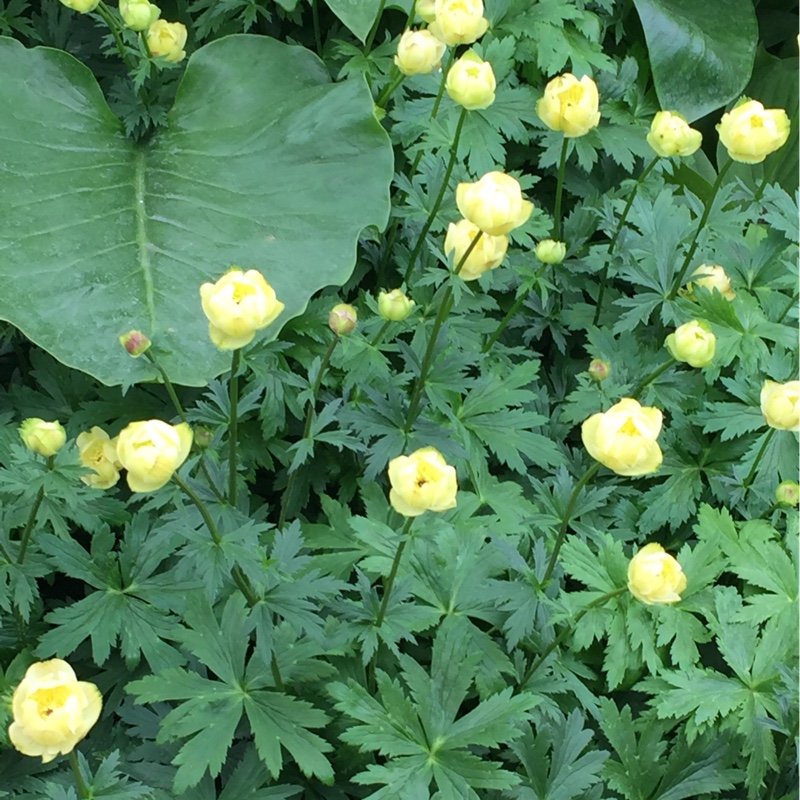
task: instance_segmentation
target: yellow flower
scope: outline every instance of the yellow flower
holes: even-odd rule
[[[394,59],[394,63],[404,75],[428,74],[441,66],[441,60],[447,46],[427,30],[408,30],[404,32],[400,39]]]
[[[132,330],[127,333],[120,336],[119,339],[120,343],[132,357],[137,358],[145,353],[151,347],[151,341],[143,332],[136,330]]]
[[[147,44],[152,55],[156,57],[163,56],[167,62],[176,63],[181,61],[186,55],[184,48],[187,40],[187,29],[181,22],[169,22],[159,19],[151,24],[147,32]]]
[[[724,114],[720,122],[716,127],[721,142],[726,148],[731,159],[735,161],[751,164],[761,163],[768,155],[783,146],[789,138],[790,124],[786,111],[782,109],[765,109],[761,103],[755,100],[749,100],[735,107],[729,112]]]
[[[415,7],[415,11],[420,18],[427,23],[433,22],[435,18],[435,0],[417,0]]]
[[[710,292],[717,291],[730,301],[735,297],[736,293],[732,290],[730,280],[722,266],[716,265],[709,265],[701,264],[694,272],[691,277],[693,281],[687,284],[686,290],[691,297],[693,284],[704,287]]]
[[[678,361],[687,363],[696,368],[708,367],[712,362],[715,352],[716,338],[707,323],[694,320],[679,327],[666,338],[665,345],[672,357]]]
[[[192,442],[192,431],[185,422],[174,426],[159,420],[150,420],[130,423],[117,437],[117,459],[127,471],[127,484],[133,492],[152,492],[164,486],[187,458]]]
[[[635,598],[649,605],[674,603],[680,601],[680,594],[686,589],[687,580],[678,561],[673,557],[665,552],[662,546],[656,543],[650,543],[641,548],[630,561],[628,569],[628,589]]]
[[[71,9],[80,13],[88,13],[94,11],[99,4],[99,0],[59,0],[63,5]]]
[[[587,75],[578,80],[572,73],[566,73],[553,79],[546,85],[543,97],[537,102],[536,113],[550,129],[563,132],[566,138],[583,136],[599,124],[600,117],[598,92],[595,82]]]
[[[488,21],[483,17],[484,7],[482,0],[436,0],[434,7],[434,18],[429,27],[431,33],[446,44],[452,46],[463,44],[471,44],[481,37],[488,28]]]
[[[412,313],[415,303],[399,289],[394,289],[388,293],[381,291],[378,298],[378,307],[380,316],[387,321],[400,321],[404,320]]]
[[[12,702],[14,720],[8,730],[9,738],[14,747],[24,755],[41,756],[43,763],[51,762],[57,755],[69,753],[87,734],[99,717],[102,706],[102,696],[94,683],[78,681],[72,667],[63,660],[53,659],[35,663],[28,668],[23,679],[14,691]]]
[[[506,253],[509,242],[505,235],[494,236],[483,234],[464,262],[458,274],[461,279],[468,281],[474,280],[487,271],[494,269],[500,265]],[[448,228],[444,248],[446,256],[453,252],[453,268],[458,265],[474,239],[481,232],[478,227],[466,219],[462,219],[457,223],[451,223]]]
[[[659,157],[689,156],[698,150],[702,142],[702,136],[701,132],[690,127],[685,118],[677,112],[659,111],[652,120],[650,131],[647,136],[647,142]]]
[[[47,422],[39,418],[27,418],[18,429],[23,442],[27,448],[36,453],[48,457],[53,456],[62,448],[66,441],[66,433],[62,425],[58,422]]]
[[[583,423],[581,434],[584,445],[591,456],[605,466],[622,476],[638,476],[655,472],[661,464],[662,456],[657,440],[662,424],[662,412],[653,407],[642,407],[635,399],[625,398],[605,412],[593,415]]]
[[[763,416],[768,425],[774,428],[783,430],[800,431],[800,381],[791,381],[783,384],[766,380],[760,394],[760,403]]]
[[[349,334],[355,330],[357,326],[357,311],[352,305],[343,303],[334,306],[329,313],[328,325],[331,330],[338,336]]]
[[[159,8],[147,0],[119,0],[119,12],[126,26],[135,31],[142,31],[148,28],[157,20],[161,13]]]
[[[484,233],[496,236],[507,233],[526,222],[533,210],[533,204],[522,197],[520,185],[516,179],[502,172],[494,171],[486,174],[476,183],[460,183],[457,188],[456,197],[457,206],[463,217],[479,227]]]
[[[284,304],[278,301],[272,287],[257,270],[242,271],[239,267],[233,267],[215,283],[206,283],[201,286],[200,291],[203,311],[209,320],[209,335],[214,344],[220,349],[231,350],[239,348],[253,340],[256,331],[265,327],[275,320],[284,308]]]
[[[535,257],[541,262],[545,264],[557,264],[562,262],[566,255],[566,243],[549,239],[539,241],[535,249]]]
[[[468,110],[476,110],[486,108],[494,102],[496,82],[491,63],[482,60],[473,50],[468,50],[459,60],[454,63],[447,74],[445,87],[449,96],[456,102]]]
[[[76,440],[76,444],[79,450],[79,457],[82,465],[93,470],[95,474],[81,476],[82,481],[93,488],[106,489],[115,485],[120,478],[119,470],[122,466],[118,460],[117,453],[117,438],[111,439],[108,434],[99,427],[95,426],[90,431],[79,434]]]
[[[390,503],[397,512],[408,517],[418,516],[428,510],[440,512],[456,506],[457,481],[455,469],[447,464],[441,454],[434,447],[426,447],[416,451],[409,456],[401,456],[391,460],[388,466],[388,474],[391,487],[390,496]]]

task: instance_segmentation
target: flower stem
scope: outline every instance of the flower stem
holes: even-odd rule
[[[102,18],[113,35],[117,48],[129,72],[133,73],[135,68],[121,35],[120,28],[113,14],[103,0],[100,0],[96,10]]]
[[[312,0],[312,22],[316,47],[317,55],[321,57],[323,49],[318,4],[319,0]]]
[[[388,329],[391,323],[391,320],[386,320],[373,339],[370,343],[370,347],[376,347]]]
[[[558,173],[554,213],[554,236],[555,240],[560,241],[561,235],[561,212],[563,188],[565,169],[568,147],[568,140],[566,136],[563,139]]]
[[[380,0],[380,2],[374,22],[365,43],[365,48],[363,54],[365,58],[370,54],[374,41],[382,16],[385,6],[386,0]]]
[[[671,291],[668,297],[671,300],[675,298],[682,284],[686,272],[693,258],[697,248],[698,238],[708,219],[715,199],[724,178],[733,161],[728,161],[720,170],[713,186],[699,223],[692,240],[689,249],[676,278]]]
[[[572,633],[579,622],[589,611],[602,606],[608,601],[622,594],[627,591],[627,587],[620,587],[610,592],[609,592],[593,601],[576,614],[572,624],[562,630],[560,634],[556,637],[529,667],[519,684],[519,691],[523,690],[525,686],[534,674],[556,648]]]
[[[237,498],[237,448],[238,426],[238,409],[239,389],[238,372],[240,364],[240,349],[235,349],[232,354],[231,373],[229,387],[230,420],[229,425],[229,474],[228,501],[231,506],[235,507]]]
[[[459,139],[467,116],[467,109],[462,108],[451,145],[449,159],[439,192],[436,198],[409,260],[407,269],[404,278],[404,282],[408,282],[428,233],[434,222],[448,187],[457,156]]]
[[[776,429],[771,427],[764,439],[764,440],[754,460],[749,473],[742,485],[743,490],[747,490],[750,486],[755,476],[758,465],[770,441],[775,433]]]
[[[384,585],[382,600],[375,623],[375,627],[381,627],[384,619],[396,576],[403,553],[408,540],[407,535],[413,522],[414,517],[408,517],[400,534],[401,540],[397,548],[391,567],[390,572]]]
[[[42,485],[39,489],[34,500],[33,504],[24,529],[20,539],[20,547],[17,558],[17,564],[20,565],[23,563],[30,540],[35,520],[45,494],[44,486]],[[52,471],[54,464],[54,456],[47,457],[47,469]]]
[[[447,61],[442,71],[442,77],[432,109],[429,119],[432,120],[436,117],[443,97],[447,75],[455,59],[456,52],[456,48],[451,48],[449,52]],[[421,159],[423,151],[419,150],[415,159],[415,167],[412,172],[412,176]]]
[[[597,325],[601,311],[607,281],[610,257],[612,255],[633,203],[640,187],[660,159],[657,155],[645,168],[640,175],[636,183],[630,193],[611,240],[607,252],[608,258],[602,272],[599,293],[592,325]]]
[[[375,105],[381,108],[385,108],[386,103],[395,90],[402,84],[406,76],[394,68],[398,72],[395,76],[383,89],[375,102]]]
[[[789,312],[797,303],[800,298],[800,294],[796,292],[793,296],[776,321],[777,323],[781,323],[786,316]]]
[[[652,372],[639,382],[628,396],[633,399],[638,399],[639,394],[651,383],[664,372],[677,362],[674,358],[670,358],[670,359]]]
[[[69,752],[69,761],[75,780],[77,793],[79,800],[86,800],[89,796],[88,790],[80,770],[75,750],[74,749]]]

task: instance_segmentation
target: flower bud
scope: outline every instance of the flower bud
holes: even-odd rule
[[[27,418],[18,429],[23,442],[28,449],[40,455],[47,457],[54,456],[64,445],[66,441],[66,433],[62,425],[58,422],[47,422],[39,418]]]
[[[656,543],[650,543],[641,548],[628,563],[628,589],[635,598],[648,605],[673,603],[681,600],[680,594],[686,589],[687,580],[678,561],[673,557],[665,552],[662,546]]]
[[[43,763],[48,763],[61,754],[68,754],[83,739],[98,720],[102,707],[102,695],[95,684],[78,680],[71,666],[63,660],[53,659],[47,661],[34,663],[27,670],[24,677],[13,693],[12,706],[14,720],[8,730],[9,739],[15,748],[24,755],[41,757]]]
[[[457,206],[462,216],[486,233],[495,236],[507,233],[526,222],[533,210],[533,204],[523,198],[520,185],[516,179],[502,172],[494,171],[485,174],[480,180],[474,183],[458,183],[456,195]]]
[[[212,443],[214,435],[213,431],[206,427],[202,426],[197,426],[193,431],[195,445],[200,449],[207,449]]]
[[[427,74],[440,67],[442,58],[447,46],[427,30],[406,30],[400,38],[394,59],[394,63],[402,73],[406,75]]]
[[[791,381],[784,384],[766,380],[760,394],[760,403],[762,414],[767,424],[774,428],[782,430],[800,431],[800,381]]]
[[[605,380],[609,377],[611,371],[611,367],[609,363],[600,359],[593,359],[590,363],[588,370],[591,379],[599,383]]]
[[[99,0],[59,0],[63,5],[79,13],[88,13],[94,11],[99,4]]]
[[[162,19],[158,19],[150,25],[147,34],[147,44],[151,54],[155,57],[164,57],[167,62],[174,63],[180,62],[186,55],[184,48],[187,40],[187,29],[181,22],[168,22]]]
[[[800,486],[796,481],[786,480],[779,484],[776,490],[775,497],[778,505],[786,507],[796,507],[800,502]]]
[[[483,17],[484,9],[482,0],[436,0],[434,7],[435,17],[428,27],[432,34],[449,46],[473,43],[485,33],[488,28],[488,21]]]
[[[733,300],[736,293],[732,290],[730,281],[723,267],[716,265],[707,265],[703,264],[698,267],[691,276],[692,280],[686,287],[686,292],[693,298],[693,285],[701,286],[705,288],[710,292],[717,291],[723,295],[728,301]]]
[[[81,480],[92,488],[107,489],[113,486],[118,482],[120,475],[119,471],[122,467],[117,455],[118,438],[111,439],[108,434],[99,427],[95,426],[90,431],[79,434],[76,440],[80,461],[83,466],[93,470],[94,474],[81,476]]]
[[[496,80],[490,63],[481,59],[475,52],[469,49],[459,60],[454,63],[447,74],[445,87],[449,96],[456,102],[468,110],[477,110],[486,108],[493,103],[495,98]]]
[[[658,156],[663,157],[679,156],[684,157],[689,156],[698,150],[702,142],[702,133],[690,127],[685,118],[676,112],[660,111],[654,116],[647,138],[648,143]]]
[[[133,330],[120,336],[119,339],[120,343],[132,357],[139,357],[147,351],[151,345],[150,339],[144,334],[137,330]]]
[[[382,318],[388,321],[404,321],[411,313],[416,303],[412,300],[399,289],[395,289],[388,292],[379,292],[378,305],[379,312]]]
[[[409,456],[401,456],[391,460],[388,466],[388,474],[391,487],[390,496],[390,503],[397,512],[408,517],[418,516],[428,510],[439,512],[447,510],[456,506],[457,480],[455,469],[447,464],[442,455],[434,447],[426,447],[416,451]]]
[[[539,242],[535,249],[535,257],[541,262],[545,264],[557,264],[562,262],[566,255],[566,243],[550,239],[546,239]]]
[[[687,363],[696,368],[708,367],[712,362],[715,353],[716,339],[708,324],[704,322],[694,320],[681,326],[666,338],[665,345],[671,356],[678,361]]]
[[[599,106],[599,96],[595,82],[586,75],[579,80],[569,72],[552,79],[546,86],[543,97],[537,103],[536,112],[545,125],[554,131],[562,131],[567,138],[583,136],[599,124],[600,117]]]
[[[435,0],[417,0],[415,7],[416,14],[424,21],[427,23],[433,22],[435,18]]]
[[[122,466],[127,470],[127,483],[132,492],[152,492],[164,486],[187,458],[192,444],[192,430],[185,422],[174,426],[159,420],[148,420],[131,423],[119,433],[117,447],[117,457]]]
[[[338,304],[332,308],[329,314],[328,325],[332,332],[338,336],[346,335],[354,331],[357,326],[357,313],[355,308],[349,304]]]
[[[765,109],[761,103],[755,100],[750,100],[741,103],[725,114],[716,128],[719,134],[720,141],[726,148],[731,159],[739,162],[751,164],[761,163],[768,155],[783,146],[789,138],[790,124],[786,111],[782,109]]]
[[[155,5],[146,0],[119,0],[119,12],[126,26],[135,31],[143,31],[150,27],[160,16],[160,9]]]
[[[505,235],[493,236],[484,233],[473,248],[462,265],[458,273],[459,277],[465,281],[475,280],[485,272],[494,269],[500,265],[506,253],[509,244],[508,239]],[[456,223],[450,223],[446,237],[444,249],[446,256],[453,252],[453,268],[455,269],[461,261],[475,238],[480,232],[480,228],[467,220],[463,219]]]

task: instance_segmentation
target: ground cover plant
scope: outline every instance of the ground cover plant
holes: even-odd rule
[[[484,0],[176,0],[156,6],[146,0],[0,0],[0,373],[0,798],[222,800],[282,798],[405,800],[787,800],[798,797],[798,230],[797,9],[784,0]]]

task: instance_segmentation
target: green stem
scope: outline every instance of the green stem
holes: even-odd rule
[[[788,773],[788,768],[785,772],[782,768],[782,766],[789,756],[790,753],[795,746],[796,738],[798,734],[798,720],[795,720],[791,730],[789,731],[777,760],[777,767],[774,772],[770,787],[764,800],[773,800],[780,778]]]
[[[796,292],[781,314],[779,316],[776,323],[781,323],[786,316],[789,312],[797,303],[800,298],[800,293]]]
[[[0,553],[9,565],[14,563],[14,562],[10,554],[4,545],[0,541]]]
[[[454,62],[456,53],[456,48],[451,48],[448,54],[448,58],[442,71],[442,77],[433,106],[431,112],[429,119],[432,120],[436,117],[443,98],[447,75]],[[419,151],[415,160],[415,165],[414,172],[422,156],[422,151]]]
[[[124,61],[129,73],[133,73],[135,68],[121,35],[120,29],[113,14],[103,0],[101,0],[96,9],[99,14],[110,30],[114,38],[118,50]]]
[[[363,54],[365,58],[369,55],[378,29],[385,6],[385,0],[380,0],[380,2],[374,22],[367,39],[365,43],[365,48]]]
[[[34,500],[33,504],[24,529],[20,539],[20,547],[17,558],[17,564],[20,565],[23,563],[30,540],[33,528],[38,511],[44,498],[45,492],[43,484],[39,489]],[[52,470],[54,465],[54,456],[47,457],[47,466],[48,470]]]
[[[317,55],[321,57],[322,53],[322,40],[318,6],[318,0],[312,0],[312,19]]]
[[[682,284],[686,272],[694,256],[697,247],[699,234],[703,229],[708,219],[715,199],[725,175],[733,162],[729,160],[720,170],[713,186],[699,223],[692,240],[689,249],[676,278],[671,291],[668,297],[671,300],[675,298]]]
[[[402,84],[406,77],[404,74],[393,68],[398,73],[384,88],[375,102],[375,105],[381,108],[385,108],[385,105],[389,98],[398,87]]]
[[[462,108],[456,128],[450,151],[450,155],[446,169],[439,192],[433,205],[410,258],[403,282],[408,282],[418,257],[423,247],[428,233],[434,222],[448,187],[457,156],[459,139],[467,116],[467,109]]]
[[[673,358],[670,359],[644,378],[637,384],[635,386],[633,390],[628,396],[633,399],[638,399],[638,396],[643,390],[647,386],[668,369],[678,362]]]
[[[240,364],[240,349],[235,349],[232,354],[231,373],[229,387],[230,420],[229,427],[229,473],[228,502],[232,507],[236,507],[237,495],[237,449],[238,427],[238,409],[239,389],[238,372]]]
[[[589,611],[602,606],[611,599],[621,595],[627,591],[627,587],[620,587],[591,602],[576,615],[571,625],[563,629],[560,633],[529,667],[519,684],[519,691],[523,690],[525,686],[534,674],[556,648],[572,633],[579,622]]]
[[[74,749],[69,752],[69,760],[75,780],[78,798],[81,800],[86,800],[89,796],[88,790],[80,770],[77,758],[76,752]]]
[[[322,359],[312,391],[306,415],[302,439],[309,438],[314,420],[316,403],[323,379],[333,353],[339,341],[339,336],[335,334]],[[278,529],[282,530],[285,524],[287,515],[296,481],[298,470],[294,470],[289,476],[286,488],[283,493],[279,518]]]
[[[401,540],[397,548],[391,567],[390,572],[384,585],[382,600],[375,623],[376,627],[381,627],[384,619],[402,555],[408,540],[406,538],[414,519],[413,517],[408,517],[400,534]]]
[[[542,586],[546,585],[552,575],[560,550],[563,545],[565,538],[574,509],[581,492],[586,485],[598,471],[601,465],[598,461],[588,468],[576,486],[568,502],[560,527],[552,555],[549,562],[542,581]]]
[[[555,240],[560,241],[561,237],[561,212],[563,188],[565,169],[568,147],[568,140],[566,136],[563,139],[558,173],[556,194],[554,212],[554,236]]]
[[[608,258],[602,272],[599,293],[592,325],[597,325],[602,307],[608,274],[610,258],[613,252],[628,216],[630,210],[640,187],[658,162],[660,157],[656,156],[645,168],[640,175],[636,183],[630,193],[611,240],[607,252]]]
[[[373,339],[370,343],[370,347],[376,347],[391,324],[391,320],[386,320]]]
[[[776,430],[775,428],[770,428],[754,460],[749,473],[742,485],[743,489],[747,490],[750,486],[755,476],[758,465],[770,441]]]

